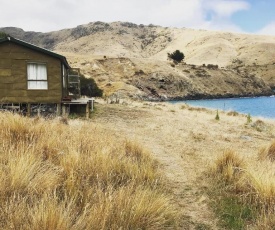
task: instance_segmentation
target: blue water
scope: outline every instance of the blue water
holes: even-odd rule
[[[258,97],[256,98],[242,98],[226,99],[222,99],[200,100],[195,100],[177,101],[171,102],[174,103],[185,103],[193,106],[200,107],[210,108],[215,109],[227,111],[234,111],[245,114],[249,114],[248,113],[252,116],[258,116],[267,118],[271,118],[275,119],[275,97]]]

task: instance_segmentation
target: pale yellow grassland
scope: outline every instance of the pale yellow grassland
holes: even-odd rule
[[[169,180],[168,185],[174,194],[174,203],[182,214],[181,223],[185,228],[194,229],[199,226],[207,226],[211,229],[220,229],[217,226],[217,219],[209,206],[209,197],[207,191],[212,188],[207,178],[209,169],[213,165],[217,158],[221,158],[225,152],[233,152],[243,163],[237,165],[231,164],[224,172],[228,179],[234,180],[235,176],[241,180],[243,174],[248,175],[246,168],[258,159],[258,153],[259,149],[266,146],[275,138],[274,127],[275,121],[252,116],[252,122],[247,124],[247,116],[233,112],[225,112],[219,111],[220,121],[215,120],[216,110],[191,107],[185,104],[154,103],[152,102],[136,102],[124,100],[122,104],[116,105],[105,104],[102,100],[97,106],[97,113],[93,118],[94,122],[114,131],[118,135],[124,135],[131,139],[136,140],[150,150],[154,156],[162,165],[161,169]],[[246,181],[240,180],[240,185]],[[261,123],[261,127],[257,126]],[[244,165],[245,169],[241,169]]]

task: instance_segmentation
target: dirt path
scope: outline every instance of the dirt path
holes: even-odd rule
[[[222,154],[224,150],[228,148],[238,150],[239,153],[251,157],[255,157],[259,146],[268,144],[273,137],[272,130],[260,133],[253,128],[245,126],[245,116],[231,117],[222,113],[219,123],[214,118],[216,112],[192,110],[177,105],[173,105],[148,103],[134,103],[126,105],[98,105],[97,115],[94,118],[97,123],[101,124],[105,127],[140,143],[152,152],[156,159],[161,163],[163,171],[168,179],[168,185],[171,189],[174,196],[174,201],[182,214],[181,223],[181,229],[218,229],[217,224],[217,220],[210,208],[206,191],[208,185],[204,175],[210,164],[217,155]]]

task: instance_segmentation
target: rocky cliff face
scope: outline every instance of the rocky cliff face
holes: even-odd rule
[[[264,95],[272,94],[271,87],[275,87],[275,37],[239,34],[187,29],[167,28],[151,25],[147,26],[121,22],[108,23],[94,22],[85,25],[81,25],[74,28],[46,33],[26,32],[21,29],[9,27],[0,29],[10,35],[45,48],[61,53],[67,57],[72,66],[81,68],[87,77],[93,77],[105,91],[106,95],[117,93],[121,95],[148,99],[201,98]],[[167,53],[177,49],[183,51],[185,55],[185,63],[175,65],[167,60]]]

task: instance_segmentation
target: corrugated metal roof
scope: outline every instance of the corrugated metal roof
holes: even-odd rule
[[[66,59],[67,58],[63,56],[46,49],[39,47],[21,40],[14,38],[10,36],[7,36],[3,38],[0,38],[0,43],[8,42],[12,42],[17,44],[20,45],[24,46],[37,51],[51,56],[54,57],[58,58],[67,68],[71,68],[68,63]]]

